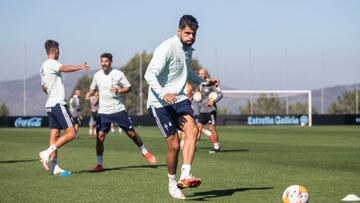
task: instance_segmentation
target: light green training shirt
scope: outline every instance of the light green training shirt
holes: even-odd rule
[[[169,105],[162,98],[167,93],[176,93],[177,102],[187,99],[185,87],[188,80],[199,84],[205,81],[192,71],[191,68],[192,53],[194,49],[190,47],[184,47],[177,35],[175,36],[161,43],[155,50],[153,56],[145,74],[145,79],[149,85],[147,107],[153,106],[157,108]]]

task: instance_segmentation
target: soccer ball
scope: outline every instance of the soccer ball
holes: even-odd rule
[[[208,97],[210,99],[208,100],[215,101],[217,99],[218,95],[216,92],[211,92]]]
[[[309,195],[305,187],[301,185],[292,185],[288,187],[287,187],[282,196],[283,203],[308,203],[309,201]]]
[[[197,102],[200,102],[202,98],[202,96],[200,92],[195,92],[193,95],[193,100]]]

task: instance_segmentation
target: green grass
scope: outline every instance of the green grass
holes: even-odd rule
[[[282,193],[286,187],[292,184],[302,184],[307,188],[310,194],[311,202],[318,203],[340,202],[345,195],[352,193],[360,196],[360,128],[356,126],[339,127],[219,127],[221,142],[222,152],[217,154],[208,154],[211,145],[204,135],[199,143],[192,169],[193,174],[201,178],[203,182],[199,188],[183,191],[188,197],[187,202],[209,201],[214,202],[241,202],[248,203],[281,202]],[[95,139],[87,137],[85,127],[80,130],[81,139],[75,140],[61,148],[59,159],[61,167],[73,172],[73,177],[59,177],[51,176],[43,170],[38,160],[38,152],[46,148],[48,141],[48,129],[20,129],[0,128],[0,202],[177,202],[170,198],[167,192],[167,171],[165,163],[166,145],[157,128],[153,127],[136,128],[141,135],[147,147],[156,155],[159,162],[157,167],[149,167],[137,148],[125,135],[108,135],[105,143],[104,166],[108,169],[101,173],[92,173],[88,172],[96,165],[95,150]]]

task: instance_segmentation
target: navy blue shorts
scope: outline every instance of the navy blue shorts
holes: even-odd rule
[[[128,111],[123,111],[119,112],[111,114],[103,114],[99,113],[97,117],[97,132],[103,131],[102,132],[108,133],[111,127],[111,123],[114,123],[120,127],[125,131],[133,130],[133,124],[127,112]]]
[[[213,111],[209,113],[200,113],[199,116],[198,122],[204,125],[209,124],[215,125],[216,124],[217,112],[215,111]]]
[[[71,127],[73,127],[74,123],[73,119],[66,105],[57,104],[53,107],[50,107],[46,108],[49,120],[49,128],[52,129],[65,129]]]
[[[193,117],[193,110],[191,107],[191,102],[187,99],[178,103],[158,108],[151,106],[148,110],[150,114],[155,120],[159,128],[162,135],[166,138],[177,133],[178,130],[182,130],[177,121],[180,117],[187,115],[189,115]]]

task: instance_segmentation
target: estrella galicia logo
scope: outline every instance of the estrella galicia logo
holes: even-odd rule
[[[300,124],[304,125],[308,124],[309,120],[307,116],[303,115],[300,117]]]
[[[20,117],[16,119],[14,125],[16,127],[41,127],[42,119],[41,117],[32,117],[27,119]]]

